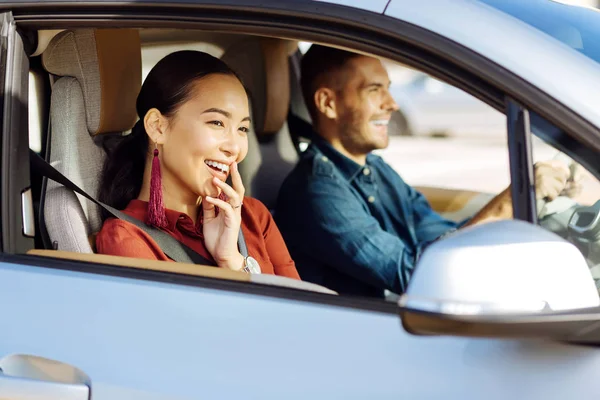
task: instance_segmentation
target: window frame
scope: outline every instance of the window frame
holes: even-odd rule
[[[2,25],[2,39],[6,45],[5,55],[2,59],[2,66],[5,72],[1,78],[3,82],[1,138],[2,145],[0,149],[1,161],[0,180],[1,184],[0,211],[1,231],[0,244],[2,251],[22,251],[29,248],[33,245],[33,238],[25,235],[25,217],[33,218],[33,209],[23,211],[23,201],[24,195],[30,188],[30,180],[29,163],[21,160],[26,160],[29,150],[27,105],[29,60],[25,52],[24,44],[10,11],[3,14],[4,21]]]
[[[507,115],[509,158],[511,181],[511,192],[513,208],[513,218],[523,220],[537,225],[537,215],[535,189],[534,172],[532,158],[532,151],[529,110],[523,107],[511,99],[507,99]]]
[[[242,6],[217,6],[198,1],[194,4],[121,3],[117,2],[108,7],[99,2],[65,3],[15,4],[13,11],[17,25],[23,28],[61,28],[118,26],[123,27],[151,27],[205,29],[216,31],[271,35],[349,47],[406,64],[467,92],[505,114],[505,93],[517,93],[522,96],[516,100],[524,104],[531,104],[532,99],[541,99],[537,108],[546,115],[569,116],[560,121],[564,124],[571,123],[582,141],[591,135],[600,136],[597,129],[541,91],[487,59],[445,38],[419,27],[381,15],[331,4],[293,3],[274,6],[268,1],[262,10],[257,9],[250,12]],[[396,305],[378,300],[348,298],[343,296],[331,296],[285,288],[264,287],[260,285],[162,273],[133,271],[123,267],[53,259],[22,255],[0,254],[0,261],[24,263],[49,268],[69,269],[97,274],[121,275],[126,274],[137,279],[164,279],[181,284],[189,284],[240,292],[250,291],[265,295],[387,312]],[[19,163],[22,167],[29,164],[24,157]],[[231,1],[240,4],[245,2]]]
[[[0,160],[0,165],[2,165],[2,170],[5,170],[4,159],[2,156],[5,146],[3,137],[4,115],[4,104],[6,80],[7,59],[8,43],[8,25],[12,20],[12,15],[9,11],[0,15],[0,114],[0,134],[3,134],[0,138]],[[4,232],[3,215],[2,211],[4,207],[2,205],[2,200],[0,197],[0,253],[4,247],[3,242]],[[5,179],[4,174],[0,173],[0,194],[7,190],[4,185]]]

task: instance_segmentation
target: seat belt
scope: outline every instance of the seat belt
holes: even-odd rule
[[[30,149],[31,166],[39,173],[43,176],[54,181],[75,192],[80,194],[109,213],[109,214],[118,219],[124,220],[136,226],[146,233],[158,244],[161,249],[168,257],[177,262],[200,264],[212,266],[217,266],[214,262],[209,260],[172,236],[156,228],[147,225],[141,221],[130,216],[112,207],[97,200],[88,194],[67,178],[39,155]],[[243,233],[240,227],[238,238],[238,247],[240,252],[244,257],[248,257],[248,252],[247,247]]]

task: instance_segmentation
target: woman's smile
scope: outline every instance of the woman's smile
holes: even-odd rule
[[[211,174],[216,177],[222,181],[226,180],[229,174],[230,169],[229,164],[224,164],[226,163],[210,160],[205,160],[205,163]]]

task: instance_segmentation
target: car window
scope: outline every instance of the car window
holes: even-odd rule
[[[449,219],[460,222],[474,215],[495,195],[507,187],[510,183],[508,150],[506,140],[506,116],[480,100],[461,90],[429,75],[397,63],[384,61],[392,83],[389,91],[399,107],[390,120],[390,146],[377,152],[409,184],[424,194],[434,210]],[[221,57],[226,45],[195,42],[184,46],[180,43],[175,45],[159,44],[152,42],[142,47],[143,77],[162,56],[181,49],[199,49]],[[46,132],[40,125],[31,124],[30,145],[36,152],[41,146],[40,137]],[[30,120],[41,112],[34,107],[30,107]],[[34,90],[30,95],[32,105],[39,103],[34,98],[38,90]],[[35,76],[31,76],[30,90],[36,87]],[[301,43],[300,50],[306,50],[309,44]],[[551,157],[553,152],[550,148],[546,157]]]
[[[587,169],[552,144],[534,136],[532,140],[532,151],[533,161],[540,168],[540,163],[546,162],[561,163],[570,170],[566,185],[555,198],[537,196],[536,205],[539,225],[576,245],[585,258],[596,282],[596,286],[600,289],[600,181]],[[545,178],[538,178],[542,175],[538,172],[535,176],[540,180]]]

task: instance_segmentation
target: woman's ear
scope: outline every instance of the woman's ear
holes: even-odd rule
[[[337,119],[336,96],[334,91],[328,88],[319,88],[315,93],[314,98],[317,110],[323,114],[326,118],[331,119]]]
[[[146,114],[144,118],[144,126],[147,133],[152,143],[160,144],[161,145],[165,143],[166,137],[167,120],[158,109],[152,107]]]

